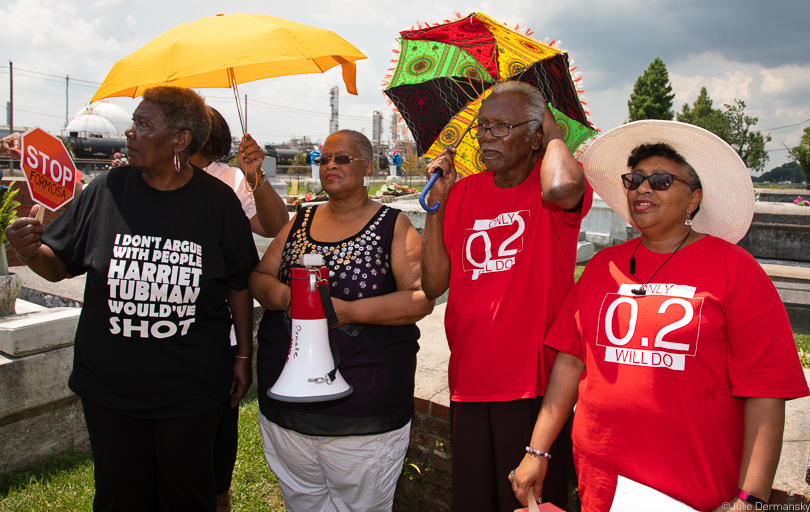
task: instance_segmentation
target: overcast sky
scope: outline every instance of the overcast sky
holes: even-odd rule
[[[9,60],[14,64],[14,125],[36,126],[58,134],[65,123],[66,105],[65,75],[70,75],[67,114],[71,119],[89,100],[114,63],[177,24],[220,13],[264,13],[337,32],[369,57],[357,65],[359,97],[347,94],[338,67],[321,74],[268,79],[240,86],[240,95],[249,95],[248,129],[260,142],[279,142],[304,135],[321,142],[329,133],[329,87],[340,85],[340,128],[362,129],[370,135],[372,111],[383,111],[385,129],[390,125],[391,108],[381,91],[399,31],[409,29],[419,22],[440,22],[461,13],[481,12],[512,26],[533,29],[535,39],[558,39],[581,70],[592,120],[603,132],[627,120],[627,101],[637,78],[657,56],[666,63],[675,95],[675,111],[694,101],[701,87],[706,87],[717,109],[737,98],[746,102],[746,113],[759,117],[757,128],[771,133],[769,169],[787,161],[784,145],[796,146],[804,128],[810,124],[810,2],[799,0],[752,1],[748,0],[602,0],[542,2],[537,0],[501,0],[472,3],[413,0],[401,1],[381,0],[237,1],[185,0],[0,0],[0,124],[6,124],[5,105],[9,98]],[[229,89],[200,90],[208,102],[224,114],[234,133],[240,132],[233,95]],[[114,103],[131,112],[140,100],[114,99]]]

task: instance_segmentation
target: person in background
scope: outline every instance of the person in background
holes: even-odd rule
[[[253,232],[263,237],[275,237],[278,232],[290,219],[285,203],[268,182],[261,168],[264,152],[249,134],[245,134],[239,148],[238,155],[239,168],[229,167],[225,162],[230,154],[232,141],[230,129],[222,115],[215,109],[209,106],[208,110],[211,121],[211,131],[207,140],[198,153],[189,158],[189,162],[222,181],[232,188],[241,202],[242,208],[251,225]],[[226,512],[230,510],[230,488],[238,449],[238,418],[239,408],[235,407],[225,407],[215,443],[215,470],[217,482],[217,512]],[[236,346],[235,332],[231,330],[231,346]]]
[[[809,395],[786,311],[772,282],[754,258],[735,244],[746,234],[753,216],[753,188],[746,167],[734,150],[714,134],[696,126],[677,122],[647,120],[627,124],[603,134],[590,146],[583,159],[586,176],[600,198],[641,233],[641,237],[597,252],[563,305],[545,343],[559,351],[531,440],[531,449],[511,478],[515,494],[524,505],[531,485],[536,497],[543,488],[548,461],[538,454],[548,450],[576,401],[573,436],[582,512],[610,511],[619,478],[626,478],[655,489],[699,511],[766,510],[780,454],[785,417],[785,400]]]
[[[428,176],[443,172],[427,197],[430,204],[439,199],[441,207],[426,216],[421,264],[423,289],[429,298],[436,298],[450,288],[444,324],[450,349],[449,376],[453,446],[453,510],[481,510],[511,512],[518,506],[506,476],[523,454],[539,409],[555,353],[543,347],[543,339],[572,285],[580,224],[593,200],[581,168],[568,149],[540,91],[522,82],[503,82],[495,86],[482,105],[472,134],[478,141],[486,171],[457,182],[451,147],[428,165]],[[553,456],[549,473],[555,484],[546,487],[543,499],[566,508],[572,462],[570,437],[565,430],[548,450]]]
[[[166,86],[147,89],[126,132],[128,165],[99,174],[46,230],[35,218],[38,206],[6,228],[7,237],[21,259],[34,271],[51,282],[86,274],[84,301],[75,337],[74,362],[68,385],[81,399],[94,458],[95,490],[93,511],[115,512],[163,510],[215,512],[216,492],[213,457],[214,441],[225,406],[236,407],[252,383],[252,343],[253,301],[247,289],[249,275],[258,260],[249,223],[230,187],[189,164],[188,157],[198,151],[210,133],[210,120],[205,102],[192,90]],[[233,323],[238,347],[233,358],[228,340]]]
[[[289,220],[286,204],[269,183],[261,167],[264,157],[264,152],[249,134],[245,134],[237,153],[239,169],[227,166],[227,159],[230,153],[232,141],[230,129],[222,115],[214,108],[208,107],[212,128],[208,139],[199,152],[188,159],[190,163],[199,167],[211,175],[216,177],[231,187],[240,200],[244,211],[250,222],[252,231],[262,237],[273,238]]]
[[[274,240],[250,278],[250,290],[267,311],[259,327],[257,364],[259,388],[260,422],[266,459],[277,477],[287,509],[293,512],[367,511],[391,511],[395,488],[409,442],[419,330],[414,323],[432,311],[433,302],[425,297],[420,284],[419,254],[421,238],[404,213],[371,200],[363,183],[373,172],[372,144],[362,133],[343,129],[327,137],[318,160],[320,180],[329,197],[324,204],[302,208]],[[290,306],[290,272],[302,254],[321,254],[329,271],[329,291],[339,325],[356,324],[362,327],[355,337],[337,328],[328,331],[340,357],[339,369],[345,381],[354,388],[348,397],[323,402],[295,403],[272,400],[267,394],[284,368],[292,342],[285,324],[285,313]]]

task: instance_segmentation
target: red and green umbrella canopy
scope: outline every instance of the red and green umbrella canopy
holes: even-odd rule
[[[475,140],[466,130],[475,118],[482,101],[497,82],[508,80],[519,80],[537,87],[549,102],[557,122],[561,126],[569,149],[574,153],[583,142],[597,134],[581,101],[576,83],[580,79],[572,77],[567,53],[542,43],[496,22],[484,14],[476,13],[466,17],[434,26],[401,32],[398,62],[384,91],[409,127],[421,155],[437,156],[447,144],[457,146],[456,169],[463,177],[484,170]]]

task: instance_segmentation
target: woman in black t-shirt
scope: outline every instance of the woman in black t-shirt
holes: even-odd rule
[[[82,399],[95,465],[95,511],[193,510],[215,511],[213,456],[214,434],[226,402],[235,407],[252,383],[252,300],[247,289],[248,276],[258,259],[248,222],[232,189],[189,163],[188,156],[197,152],[208,136],[211,124],[204,102],[195,92],[175,87],[158,87],[147,90],[126,133],[129,164],[98,176],[46,230],[35,218],[38,206],[7,229],[8,238],[24,262],[41,276],[54,282],[86,273],[85,299],[75,338],[74,365],[68,385]],[[236,359],[231,356],[229,338],[231,310],[237,338]]]

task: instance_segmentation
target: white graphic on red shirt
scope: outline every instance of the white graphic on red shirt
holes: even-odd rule
[[[640,285],[623,284],[618,293],[607,293],[600,309],[596,345],[605,347],[605,361],[620,364],[664,368],[683,371],[688,357],[696,356],[699,340],[701,310],[703,303],[703,297],[694,298],[695,287],[670,284],[647,284],[645,296],[637,296],[630,291]]]
[[[473,228],[465,230],[464,251],[462,259],[464,272],[472,271],[472,280],[477,280],[481,274],[506,271],[510,270],[516,261],[516,253],[523,251],[526,221],[530,216],[530,210],[522,210],[514,212],[501,214],[496,219],[480,219],[475,221]]]
[[[165,239],[161,237],[117,234],[113,248],[113,255],[108,270],[108,280],[109,292],[108,305],[112,314],[110,318],[110,332],[128,337],[152,338],[159,339],[173,336],[179,332],[181,336],[186,335],[196,316],[196,301],[199,294],[202,271],[202,248],[197,244],[183,240]]]

